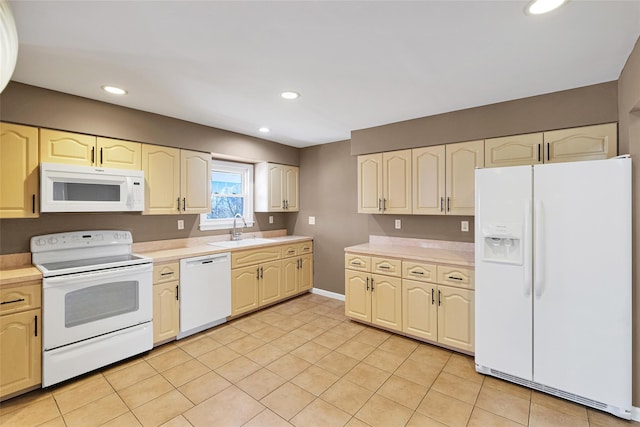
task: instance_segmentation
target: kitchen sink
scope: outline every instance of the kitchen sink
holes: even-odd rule
[[[222,247],[227,248],[234,248],[265,244],[272,243],[276,240],[261,238],[248,238],[240,240],[232,241],[222,241],[212,242],[208,243],[209,245]]]

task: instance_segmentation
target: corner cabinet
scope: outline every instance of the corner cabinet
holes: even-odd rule
[[[412,167],[411,150],[400,150],[396,151],[358,156],[358,213],[412,214]]]
[[[162,264],[154,265],[153,274],[153,340],[155,346],[171,340],[175,338],[179,331],[179,262],[172,262]]]
[[[0,291],[0,401],[37,387],[41,382],[42,332],[41,297],[41,282],[33,282],[18,286],[5,288]]]
[[[211,197],[210,193],[211,181],[211,157],[209,153],[199,152],[146,144],[142,144],[142,169],[145,175],[145,209],[144,214],[153,214],[206,213],[211,211]]]
[[[345,315],[355,320],[368,323],[405,335],[468,353],[474,352],[474,311],[473,270],[466,267],[430,264],[412,260],[380,257],[353,253],[346,253],[345,258]]]
[[[39,163],[38,146],[38,128],[4,123],[0,123],[0,218],[34,218],[39,216],[39,184],[38,167]]]
[[[284,165],[272,163],[259,163],[255,165],[255,184],[254,188],[255,200],[254,210],[257,212],[294,212],[299,210],[299,168],[295,166]]]

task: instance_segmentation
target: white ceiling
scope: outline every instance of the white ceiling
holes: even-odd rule
[[[12,80],[255,136],[298,147],[349,139],[350,131],[425,116],[588,85],[617,79],[640,33],[640,1],[572,1],[546,16],[526,16],[523,1],[79,1],[11,1],[20,41],[17,66]],[[118,98],[99,90],[104,83],[122,86],[130,93]],[[295,101],[284,101],[278,94],[284,90],[296,90],[303,96]],[[266,136],[257,131],[261,125],[273,130]]]

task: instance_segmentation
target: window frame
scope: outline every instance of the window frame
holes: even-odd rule
[[[254,226],[254,183],[253,179],[254,173],[254,165],[250,163],[227,161],[213,159],[211,163],[211,171],[214,172],[238,173],[242,174],[244,199],[243,208],[243,217],[248,228]],[[208,212],[200,215],[200,222],[199,227],[200,231],[229,229],[233,228],[233,218],[215,219],[207,219]],[[241,220],[239,226],[244,226]],[[211,192],[210,197],[214,197]]]

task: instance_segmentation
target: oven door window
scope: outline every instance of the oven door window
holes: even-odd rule
[[[80,289],[70,292],[65,295],[65,327],[69,328],[80,325],[137,311],[139,306],[139,283],[136,281],[118,281]]]

